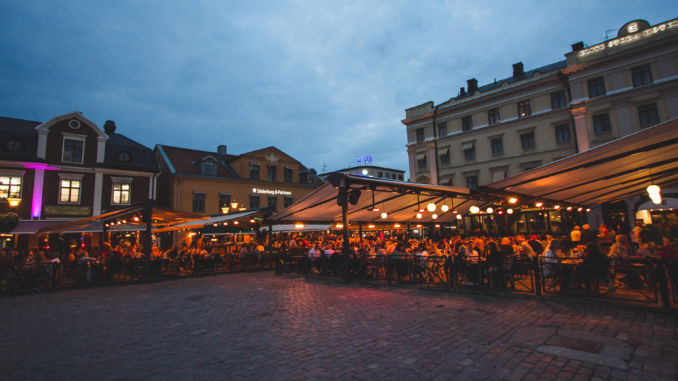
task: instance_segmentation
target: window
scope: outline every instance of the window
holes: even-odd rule
[[[533,132],[522,134],[521,135],[521,140],[522,148],[524,151],[529,150],[531,150],[535,148],[535,137]]]
[[[438,136],[441,137],[447,136],[447,122],[442,122],[438,124]]]
[[[117,158],[119,162],[129,162],[131,157],[129,152],[125,151],[122,151],[118,153]]]
[[[496,155],[500,155],[503,154],[503,142],[502,138],[495,138],[491,140],[492,154],[496,156]]]
[[[506,178],[506,174],[507,170],[506,168],[500,168],[496,169],[492,169],[491,171],[492,175],[492,181],[493,183],[499,181],[500,181]]]
[[[231,196],[230,194],[226,193],[219,193],[218,206],[218,213],[223,213],[223,209],[221,208],[230,208]]]
[[[404,178],[402,174],[399,174],[398,176],[398,180],[401,180],[401,182]]]
[[[631,73],[632,71],[632,76],[633,86],[636,87],[647,85],[653,83],[650,66],[647,64],[632,68]]]
[[[464,153],[465,160],[474,160],[475,158],[475,150],[474,143],[465,143],[467,144],[463,144],[462,149]]]
[[[605,95],[606,91],[603,77],[597,77],[587,81],[588,87],[589,98],[591,98]]]
[[[6,200],[9,198],[21,198],[21,190],[22,176],[14,176],[0,175],[0,200]]]
[[[600,135],[607,134],[611,132],[611,126],[609,116],[607,113],[602,114],[593,115],[593,123],[594,131],[595,135]]]
[[[293,168],[284,168],[284,179],[285,183],[293,183],[293,175],[294,173]]]
[[[77,204],[80,203],[81,180],[62,178],[60,181],[60,194],[59,203]]]
[[[192,209],[193,213],[201,213],[205,212],[205,194],[202,192],[193,192]]]
[[[563,125],[559,125],[555,126],[555,130],[556,138],[557,143],[569,143],[571,140],[571,136],[569,126],[568,124],[561,124]]]
[[[260,178],[260,166],[257,164],[250,164],[250,179],[253,180],[259,180]]]
[[[565,92],[563,91],[559,91],[555,92],[551,92],[551,101],[552,109],[557,109],[566,107],[566,103]]]
[[[260,196],[258,195],[250,195],[250,201],[249,199],[250,205],[250,209],[259,208],[260,206]]]
[[[638,109],[639,119],[641,127],[643,128],[659,123],[659,118],[657,108],[655,103],[651,103],[653,104],[648,104],[639,106]]]
[[[465,131],[471,130],[473,127],[473,125],[472,116],[466,116],[462,118],[462,130]]]
[[[500,116],[499,109],[495,108],[488,111],[488,124],[491,125],[498,123],[500,120]]]
[[[419,169],[426,169],[427,167],[427,163],[426,154],[420,154],[416,156],[417,161],[417,165]]]
[[[284,199],[284,207],[286,208],[290,206],[294,203],[294,198],[289,196],[285,196]]]
[[[275,196],[268,196],[268,207],[272,210],[277,210],[277,197]]]
[[[202,166],[201,170],[203,175],[208,176],[216,176],[216,164],[214,160],[210,159],[206,159],[202,161]]]
[[[386,176],[383,176],[387,179],[390,179],[391,178],[391,174],[387,172],[388,173],[383,174]]]
[[[478,180],[477,175],[467,175],[466,178],[467,187],[470,189],[477,189],[478,187]]]
[[[278,167],[269,165],[268,167],[267,165],[267,178],[268,182],[277,182],[277,168]]]
[[[21,140],[14,138],[9,138],[5,143],[5,149],[9,152],[22,152],[24,148],[23,142]]]
[[[441,149],[439,153],[440,164],[444,166],[446,166],[450,164],[450,159],[449,148],[443,148],[445,149]]]
[[[78,163],[83,163],[83,151],[84,139],[64,138],[63,149],[62,162]]]
[[[423,142],[425,138],[425,128],[420,128],[416,129],[416,142]]]
[[[377,177],[381,178],[385,177],[383,175],[383,172],[382,171],[378,171],[377,173]]]
[[[130,205],[130,198],[131,186],[130,182],[113,182],[112,197],[112,205]]]
[[[518,117],[521,118],[531,115],[531,111],[530,102],[531,101],[528,100],[524,101],[518,102],[517,109],[518,107]]]

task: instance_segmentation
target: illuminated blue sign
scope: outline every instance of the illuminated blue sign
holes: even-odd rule
[[[373,159],[371,155],[365,155],[363,156],[358,156],[355,160],[359,163],[372,163],[373,161]]]

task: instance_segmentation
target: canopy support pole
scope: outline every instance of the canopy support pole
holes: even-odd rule
[[[143,246],[145,262],[144,263],[144,273],[146,280],[150,279],[151,271],[151,263],[150,261],[152,245],[152,221],[153,201],[155,201],[151,199],[147,199],[144,211],[144,216],[146,223],[146,227]]]
[[[345,182],[345,180],[342,180],[342,185],[339,190],[340,194],[338,199],[343,201],[341,205],[342,209],[342,220],[343,226],[342,230],[343,240],[343,246],[342,250],[344,255],[344,281],[346,284],[350,284],[350,275],[349,230],[348,207],[348,187]]]

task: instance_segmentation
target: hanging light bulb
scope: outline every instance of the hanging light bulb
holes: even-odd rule
[[[433,215],[432,213],[432,219],[437,219],[438,217],[438,215],[434,213]]]
[[[510,197],[508,201],[510,204],[514,204],[517,203],[518,199],[515,197]]]
[[[535,207],[540,208],[544,205],[543,204],[542,202],[536,202]]]
[[[566,209],[567,211],[571,211],[573,209],[572,206],[568,206]]]
[[[462,218],[463,217],[459,214],[457,214],[456,218],[458,219],[456,220],[461,220]]]
[[[447,212],[449,210],[449,206],[445,204],[444,203],[441,207],[442,212]]]
[[[427,210],[430,212],[434,212],[436,209],[436,204],[431,202],[427,204]]]
[[[495,210],[491,207],[488,207],[486,210],[486,211],[488,214],[492,214],[494,211]]]
[[[647,191],[652,202],[657,205],[661,204],[662,201],[661,196],[661,190],[659,186],[654,184],[647,186]]]
[[[401,226],[401,225],[396,223],[395,225],[394,223],[394,228],[400,228]]]
[[[509,215],[514,213],[514,210],[511,208],[510,208],[506,210],[507,214],[509,214]]]
[[[555,205],[554,208],[556,210],[560,209],[561,208],[560,205]]]
[[[381,214],[381,218],[384,219],[385,219],[389,216],[388,215],[386,212],[382,212]]]
[[[422,213],[418,212],[416,215],[417,220],[418,219],[421,219],[422,217]]]
[[[473,205],[473,206],[470,207],[469,211],[474,214],[478,213],[480,210],[478,206]]]

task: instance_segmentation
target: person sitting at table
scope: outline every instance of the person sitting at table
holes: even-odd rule
[[[628,260],[632,255],[632,249],[629,244],[627,240],[625,235],[615,235],[615,241],[612,245],[608,254],[608,258],[615,260]]]
[[[678,260],[678,245],[676,242],[666,235],[662,235],[663,248],[657,253],[661,258],[671,260]]]
[[[585,245],[592,242],[595,242],[595,234],[591,231],[590,226],[589,224],[584,224],[582,227],[583,229],[581,233],[581,244]]]
[[[558,263],[557,259],[560,255],[561,246],[559,240],[553,238],[550,242],[544,252],[544,256],[543,273],[544,277],[555,277],[555,263]]]

